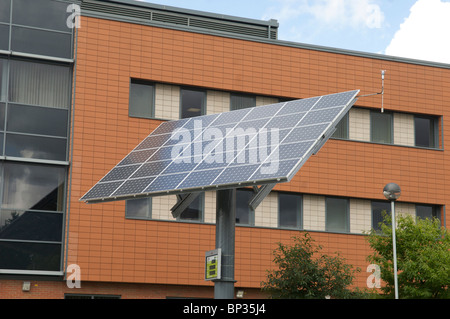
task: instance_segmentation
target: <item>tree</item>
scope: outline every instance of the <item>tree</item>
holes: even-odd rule
[[[274,270],[268,271],[267,280],[261,284],[263,291],[269,292],[273,298],[292,299],[322,299],[328,296],[335,298],[347,298],[351,297],[353,292],[348,288],[351,285],[354,278],[354,273],[360,269],[353,270],[351,265],[345,264],[345,260],[338,255],[334,256],[323,255],[319,251],[323,248],[319,245],[313,245],[314,241],[307,232],[303,237],[293,237],[294,244],[290,246],[279,243],[278,249],[274,251],[274,263],[278,265],[278,269]]]
[[[399,298],[450,298],[450,238],[448,230],[441,226],[439,219],[419,219],[415,220],[410,216],[400,216],[397,218],[396,237]],[[368,242],[375,252],[367,258],[370,262],[380,265],[381,278],[386,284],[381,288],[386,297],[392,297],[394,293],[393,252],[391,218],[389,214],[384,214],[384,221],[380,224],[381,232],[371,231],[368,237]]]

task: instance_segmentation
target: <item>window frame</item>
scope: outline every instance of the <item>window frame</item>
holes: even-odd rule
[[[129,90],[128,109],[128,116],[132,118],[153,119],[155,119],[156,105],[155,107],[156,101],[156,85],[154,82],[142,79],[132,78],[130,78]],[[149,115],[144,115],[136,114],[132,112],[132,90],[133,84],[144,86],[148,86],[151,90],[152,98],[151,96],[151,101],[149,101],[150,110]]]
[[[199,194],[196,198],[191,204],[195,202],[197,199],[199,202],[199,215],[198,219],[195,219],[183,218],[183,215],[190,206],[190,205],[177,217],[177,221],[186,222],[198,223],[198,222],[202,223],[204,222],[205,210],[205,194],[204,192]]]
[[[236,225],[245,226],[254,226],[255,224],[255,210],[254,210],[248,205],[248,201],[246,207],[249,210],[245,213],[248,213],[248,223],[242,223],[238,222],[237,218],[238,216],[238,199],[239,193],[243,194],[244,193],[251,195],[248,197],[252,197],[254,192],[252,189],[244,188],[237,188],[236,191],[236,204],[235,210],[236,208],[236,222],[235,220]],[[245,208],[241,208],[244,209],[246,209]]]
[[[152,198],[150,197],[146,198],[130,199],[125,201],[125,218],[130,219],[136,219],[147,220],[152,219],[152,215],[153,211],[152,206]],[[142,200],[142,201],[146,200],[147,202],[147,209],[146,216],[131,216],[129,211],[129,207],[130,201],[135,201],[137,200]]]
[[[329,232],[342,233],[350,233],[350,198],[334,197],[326,196],[325,201],[325,231]],[[330,210],[329,203],[330,200],[340,200],[344,202],[345,202],[345,206],[346,204],[344,215],[345,213],[344,230],[331,229],[328,223],[329,218],[328,217],[331,212]]]
[[[249,108],[256,107],[256,95],[244,93],[233,92],[231,93],[230,94],[230,111],[238,110],[243,109]],[[247,98],[251,99],[251,106],[242,107],[238,108],[233,106],[233,99],[234,97],[238,97]]]
[[[370,140],[372,143],[385,144],[390,144],[390,145],[394,144],[394,123],[393,114],[394,113],[385,111],[382,113],[378,112],[380,111],[371,110],[370,113]],[[374,138],[374,130],[376,126],[374,124],[374,115],[379,115],[388,116],[390,124],[389,122],[390,137],[390,141],[386,142],[380,141],[375,141]]]
[[[186,87],[182,86],[184,87],[180,87],[180,91],[179,115],[179,119],[190,118],[204,115],[206,114],[207,104],[207,92],[205,89],[193,87]],[[202,102],[201,100],[202,105],[200,107],[200,114],[195,116],[187,117],[183,117],[183,91],[188,91],[200,93],[202,94]]]
[[[439,147],[439,118],[434,116],[420,115],[414,115],[414,147],[425,148],[438,149]],[[428,132],[430,135],[429,140],[429,144],[428,146],[418,145],[417,142],[417,125],[416,121],[417,119],[428,120],[430,121],[430,131]]]
[[[278,228],[287,229],[303,229],[303,198],[302,194],[297,193],[283,192],[277,192],[278,212]],[[282,207],[281,209],[282,197],[285,195],[291,196],[293,197],[297,197],[298,201],[299,201],[298,205],[299,209],[297,212],[296,217],[297,218],[295,226],[290,226],[282,225],[281,223]]]

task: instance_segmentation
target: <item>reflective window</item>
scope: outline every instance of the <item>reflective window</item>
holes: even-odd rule
[[[3,190],[2,209],[19,210],[25,211],[30,210],[59,211],[63,211],[64,207],[65,167],[46,165],[37,165],[13,163],[4,163]]]
[[[253,107],[257,106],[256,105],[256,97],[252,95],[233,93],[232,93],[230,97],[230,108],[231,110],[235,110]]]
[[[371,142],[393,144],[392,123],[392,114],[388,113],[381,113],[376,111],[371,111]]]
[[[415,126],[415,145],[420,147],[424,147],[435,148],[438,144],[436,140],[437,135],[436,131],[437,131],[436,119],[429,117],[423,117],[415,116],[414,122]]]
[[[418,218],[425,219],[431,219],[436,218],[440,220],[440,212],[439,207],[431,205],[416,205],[416,215]]]
[[[155,97],[154,92],[154,84],[141,80],[131,79],[130,87],[129,104],[129,116],[134,117],[146,118],[150,118],[154,117],[154,101]]]
[[[0,269],[29,270],[59,271],[61,267],[61,244],[38,243],[26,242],[4,242],[0,241]]]
[[[26,240],[43,241],[62,241],[62,233],[63,213],[49,213],[13,210],[0,210],[0,239]]]
[[[62,31],[69,31],[66,22],[67,15],[66,10],[68,4],[63,2],[44,0],[13,0],[13,8],[12,23],[15,24]]]
[[[40,136],[25,135],[8,133],[6,134],[5,155],[13,157],[33,158],[60,161],[67,161],[67,139],[63,138],[40,137]]]
[[[288,193],[278,193],[279,220],[279,227],[298,228],[302,228],[302,199],[301,195]]]
[[[252,225],[254,222],[254,211],[250,208],[249,203],[254,194],[253,190],[249,189],[236,189],[236,224],[247,225]]]
[[[140,199],[127,200],[126,203],[126,217],[133,218],[140,218],[149,219],[151,218],[151,214],[152,204],[151,198],[142,198]]]
[[[347,113],[337,125],[336,127],[336,131],[334,133],[332,137],[337,138],[348,139],[349,137],[349,113]]]
[[[203,220],[204,197],[204,193],[198,195],[190,205],[181,213],[179,218],[180,220],[201,221]]]
[[[201,90],[187,89],[182,88],[181,91],[181,103],[180,118],[188,118],[202,115],[205,113],[206,97],[206,92]]]
[[[372,204],[372,228],[377,231],[381,230],[380,225],[380,223],[383,223],[384,218],[384,214],[389,214],[390,216],[391,210],[391,204],[388,202],[383,202],[373,201]]]
[[[5,105],[4,103],[0,103],[0,131],[4,131],[5,117]]]
[[[34,134],[47,135],[66,137],[68,128],[68,110],[43,107],[20,105],[10,104],[8,110],[7,130],[10,132],[17,132]]]
[[[0,22],[4,22],[9,23],[10,19],[10,0],[0,0]]]
[[[348,199],[338,198],[326,198],[326,230],[328,231],[345,232],[349,232],[349,206]]]
[[[4,24],[0,24],[0,50],[9,50],[9,35],[10,29],[9,25]]]
[[[9,99],[12,102],[68,109],[70,104],[71,86],[71,71],[69,67],[58,65],[49,64],[15,60],[11,60],[10,66]]]
[[[7,60],[3,59],[0,58],[0,101],[6,101],[7,99],[6,86],[7,88],[7,75],[8,77],[7,70]]]

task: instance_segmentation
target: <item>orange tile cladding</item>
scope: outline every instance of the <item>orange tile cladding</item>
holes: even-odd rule
[[[203,253],[215,247],[215,229],[214,225],[124,219],[124,202],[86,205],[78,199],[161,122],[128,117],[128,94],[130,77],[177,84],[281,97],[302,98],[361,88],[361,95],[380,91],[380,70],[387,70],[384,106],[389,110],[442,115],[446,121],[450,116],[450,69],[432,67],[263,43],[83,17],[82,27],[78,30],[74,116],[73,154],[69,224],[69,260],[80,264],[84,281],[94,281],[209,286],[213,285],[203,280]],[[373,199],[383,199],[380,189],[388,182],[395,181],[403,187],[402,201],[445,205],[449,197],[448,178],[450,174],[444,165],[449,162],[448,152],[350,141],[330,140],[317,155],[312,157],[290,183],[278,185],[278,190]],[[299,232],[264,228],[236,227],[236,278],[239,286],[259,288],[267,270],[272,267],[272,252],[278,241],[287,242]],[[368,245],[363,235],[342,235],[327,233],[312,233],[330,254],[338,250],[353,265],[363,270],[356,280],[358,285],[365,286]],[[359,99],[356,105],[378,109],[382,100],[376,96]],[[449,124],[444,122],[444,136],[450,136]],[[443,147],[449,148],[446,137]]]

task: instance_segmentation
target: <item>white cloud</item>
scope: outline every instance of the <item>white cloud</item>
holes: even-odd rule
[[[384,52],[388,55],[399,56],[404,57],[446,63],[450,63],[450,2],[446,2],[441,0],[419,0],[411,7],[409,16],[400,27]]]
[[[272,8],[268,14],[269,15],[281,21],[281,22],[298,18],[303,15],[310,15],[319,23],[335,27],[372,28],[380,28],[384,21],[384,15],[380,7],[375,0],[317,0],[313,1],[303,0],[278,0],[279,4],[276,9]]]

